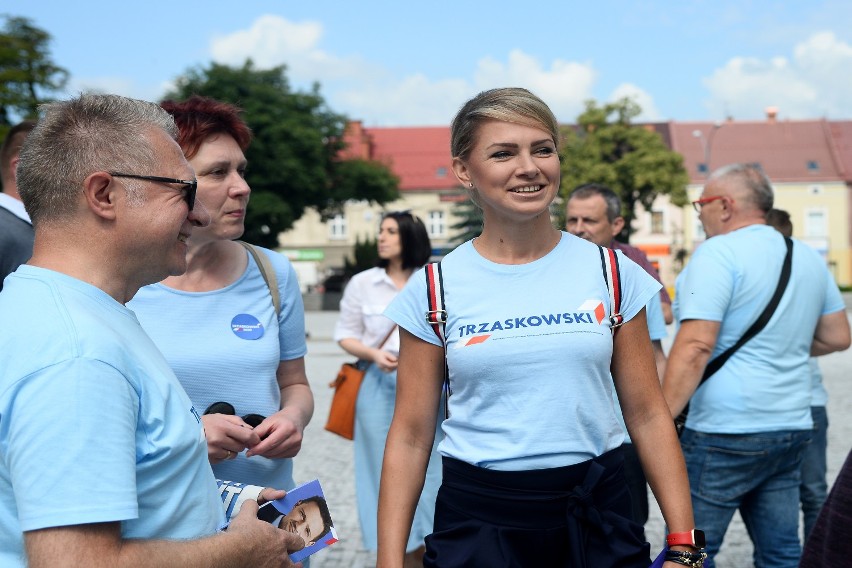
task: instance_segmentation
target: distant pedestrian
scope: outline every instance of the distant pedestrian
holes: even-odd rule
[[[26,120],[10,129],[0,149],[0,180],[2,187],[0,194],[0,290],[2,290],[5,277],[31,258],[34,239],[34,232],[31,221],[20,198],[17,187],[16,170],[21,148],[28,135],[35,127],[35,121]]]
[[[828,424],[827,407],[828,395],[822,380],[822,374],[816,357],[810,357],[809,362],[811,378],[811,414],[813,422],[812,441],[805,449],[802,458],[800,492],[800,501],[804,522],[804,533],[806,540],[810,533],[826,498],[828,487],[826,476],[827,472],[827,436]],[[766,216],[767,224],[773,227],[787,237],[792,237],[793,227],[789,213],[783,210],[773,208]]]
[[[699,199],[693,202],[708,238],[696,251],[677,281],[673,310],[680,326],[669,354],[663,389],[673,415],[678,415],[689,401],[689,415],[681,441],[688,470],[696,522],[705,530],[708,556],[706,567],[711,568],[734,512],[739,509],[753,542],[755,566],[796,567],[801,553],[798,532],[800,461],[812,435],[810,354],[818,355],[849,348],[850,332],[843,300],[822,258],[812,248],[793,240],[791,276],[779,304],[763,330],[738,349],[701,387],[696,390],[707,363],[736,343],[769,304],[779,281],[787,250],[785,239],[764,221],[773,203],[773,186],[759,167],[738,163],[717,170],[709,178]]]
[[[621,212],[622,204],[617,194],[611,189],[601,184],[591,183],[579,186],[572,191],[568,199],[566,209],[566,227],[568,232],[602,246],[622,251],[626,256],[638,264],[651,276],[660,281],[659,275],[640,249],[618,241],[614,238],[622,231],[625,222]],[[649,509],[646,480],[635,448],[628,434],[622,447],[625,477],[630,493],[633,520],[644,527],[648,519]],[[653,348],[658,375],[661,381],[665,370],[666,358],[661,342],[667,335],[666,324],[662,310],[663,294],[669,299],[664,287],[659,294],[649,300],[646,306],[646,313],[649,333]],[[620,422],[624,425],[620,404],[617,408]]]
[[[395,324],[382,313],[418,269],[428,261],[431,253],[431,244],[425,227],[420,219],[408,212],[388,212],[381,219],[378,237],[378,266],[354,275],[346,286],[340,306],[340,316],[333,335],[342,348],[368,365],[366,374],[359,390],[356,408],[354,445],[356,494],[363,546],[372,552],[377,549],[377,515],[381,469],[388,432],[394,412],[397,388],[397,370],[399,351],[399,334]],[[411,530],[406,543],[406,567],[421,566],[425,537],[432,531],[436,496],[441,478],[440,459],[435,449],[437,441],[432,446],[431,455],[423,489],[419,494]]]

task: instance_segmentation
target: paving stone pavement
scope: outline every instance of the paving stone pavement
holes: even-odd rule
[[[375,568],[375,554],[364,550],[362,546],[355,502],[353,452],[352,443],[328,432],[323,429],[333,391],[328,386],[342,363],[353,359],[339,348],[331,338],[338,313],[331,311],[308,311],[306,315],[306,329],[309,335],[306,363],[308,376],[315,396],[316,406],[313,420],[305,432],[303,448],[295,462],[295,478],[298,483],[316,478],[320,479],[330,507],[340,539],[338,543],[314,555],[311,559],[311,568]],[[852,421],[848,412],[852,405],[852,381],[849,377],[852,366],[852,350],[819,358],[829,396],[828,412],[829,416],[828,478],[830,486],[852,445]],[[728,531],[716,562],[718,568],[747,568],[753,565],[751,558],[753,549],[741,519],[737,513]],[[646,535],[652,545],[652,551],[661,549],[664,530],[664,523],[656,503],[651,498],[651,513],[646,529]]]

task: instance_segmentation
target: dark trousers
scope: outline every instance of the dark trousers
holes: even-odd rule
[[[449,458],[443,458],[443,480],[436,502],[435,530],[426,540],[425,568],[499,568],[539,566],[573,568],[647,568],[650,564],[650,548],[642,536],[643,527],[630,520],[630,500],[623,475],[620,448],[589,461],[567,467],[517,472],[509,472],[483,469]]]

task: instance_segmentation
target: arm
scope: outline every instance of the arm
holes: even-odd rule
[[[646,325],[644,309],[638,315],[620,327],[614,338],[612,366],[612,375],[629,433],[638,453],[645,475],[662,511],[669,532],[681,532],[695,529],[686,467],[670,414],[661,392],[654,361],[653,352]],[[664,565],[675,567],[674,563]]]
[[[402,568],[406,544],[418,498],[422,489],[434,438],[444,374],[444,352],[442,348],[428,343],[401,329],[401,356],[397,379],[397,392],[395,410],[386,445],[381,478],[378,514],[378,568]]]
[[[381,349],[369,347],[362,343],[359,339],[353,338],[344,338],[337,343],[346,351],[359,359],[375,363],[382,371],[387,372],[397,369],[398,363],[398,358],[392,354]]]
[[[720,322],[695,319],[682,322],[670,351],[662,387],[663,393],[673,416],[678,416],[684,408],[698,386],[701,378],[715,346],[720,327]]]
[[[662,345],[661,340],[652,340],[652,343],[657,374],[658,378],[661,384],[664,377],[667,360]]]
[[[288,553],[303,548],[304,544],[301,538],[257,519],[257,503],[249,501],[225,533],[190,541],[138,540],[122,539],[119,522],[67,526],[25,532],[25,545],[30,568],[49,568],[81,566],[100,568],[149,567],[153,568],[234,567],[249,565],[263,567],[300,567],[289,559]]]
[[[818,321],[811,347],[811,356],[818,356],[847,349],[850,345],[850,328],[848,319],[845,310],[822,315]]]
[[[276,374],[281,394],[281,410],[270,416],[259,425],[254,431],[262,441],[247,452],[246,456],[260,455],[273,459],[294,457],[301,448],[303,432],[310,420],[314,410],[314,401],[306,375],[304,357],[280,362]]]

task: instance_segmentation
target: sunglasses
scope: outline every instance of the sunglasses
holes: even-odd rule
[[[115,172],[107,172],[114,177],[122,177],[173,184],[177,184],[181,185],[184,192],[184,198],[188,205],[190,211],[193,211],[197,190],[197,180],[183,180],[172,178],[156,176],[149,176],[130,174]]]
[[[235,409],[233,405],[227,402],[214,402],[204,411],[203,415],[213,414],[236,415]],[[255,428],[261,424],[267,417],[254,413],[242,416],[243,421],[253,428]]]

